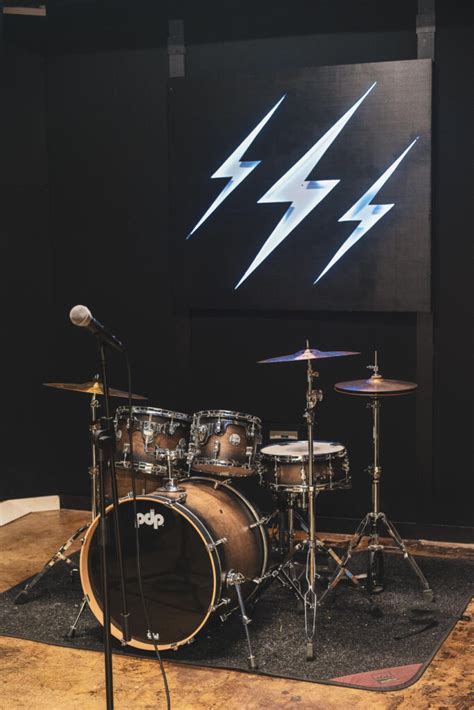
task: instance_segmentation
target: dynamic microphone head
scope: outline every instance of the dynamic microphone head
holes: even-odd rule
[[[91,323],[92,317],[91,311],[87,307],[83,305],[75,305],[71,310],[69,316],[72,323],[77,326],[82,327],[87,327]]]

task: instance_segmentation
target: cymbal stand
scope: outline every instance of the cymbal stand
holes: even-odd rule
[[[414,558],[408,551],[404,542],[394,525],[380,509],[380,484],[382,469],[380,462],[380,419],[381,397],[373,394],[367,408],[372,409],[373,428],[373,463],[367,468],[372,480],[372,510],[363,518],[351,540],[341,563],[336,569],[327,591],[334,588],[341,579],[341,572],[360,543],[364,535],[369,535],[368,552],[369,550],[366,587],[369,593],[378,593],[384,590],[384,569],[383,556],[384,546],[380,540],[380,526],[383,525],[397,547],[416,575],[423,589],[423,594],[432,601],[434,597],[434,593],[420,568]],[[378,374],[377,353],[375,359],[375,364],[368,367],[374,371],[372,378],[376,380],[382,377]]]
[[[98,470],[96,456],[96,449],[92,440],[91,443],[91,458],[92,464],[89,468],[89,473],[91,480],[91,512],[92,522],[97,516],[99,511],[98,492]],[[95,392],[92,396],[90,404],[91,418],[90,432],[93,433],[95,431],[97,424],[97,410],[100,406],[100,403]],[[96,374],[93,380],[100,381],[100,376]]]
[[[91,521],[79,527],[53,555],[38,573],[25,586],[14,599],[14,604],[25,604],[28,600],[28,595],[31,590],[43,577],[47,572],[55,566],[58,562],[62,561],[71,567],[70,574],[78,573],[78,565],[65,553],[72,545],[89,527],[91,523],[96,517],[98,513],[98,469],[96,463],[96,454],[94,445],[92,443],[92,464],[88,470],[91,480]],[[96,427],[97,416],[96,411],[100,404],[95,393],[92,396],[90,404],[91,422],[89,428],[92,434]],[[76,621],[67,634],[71,639],[75,632]],[[100,377],[97,373],[93,379],[98,382]],[[81,603],[81,613],[86,604]],[[73,629],[72,636],[69,635]],[[76,622],[80,615],[79,613]]]
[[[287,525],[286,536],[288,553],[283,562],[271,571],[271,576],[276,577],[285,588],[289,588],[295,595],[303,610],[304,596],[301,590],[301,578],[302,574],[298,575],[296,571],[296,566],[293,560],[296,553],[302,550],[307,543],[307,540],[295,545],[295,519],[299,522],[302,530],[308,534],[309,530],[308,521],[295,506],[295,493],[290,493],[287,504],[288,521]],[[315,541],[316,551],[321,553],[333,559],[339,570],[338,582],[344,575],[357,588],[362,591],[363,589],[359,579],[348,568],[334,549],[316,536]],[[321,606],[330,588],[329,587],[322,592],[317,601],[317,607]],[[317,579],[322,575],[316,574]]]
[[[307,588],[304,595],[305,631],[307,640],[306,649],[306,660],[314,660],[314,639],[316,623],[317,598],[316,593],[316,543],[315,520],[315,494],[313,458],[314,453],[313,446],[314,412],[317,403],[322,400],[322,391],[313,388],[313,380],[320,374],[312,369],[311,360],[307,360],[307,381],[306,404],[304,415],[307,424],[308,436],[308,508],[309,530],[307,542],[306,576]]]

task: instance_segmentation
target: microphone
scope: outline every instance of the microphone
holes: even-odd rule
[[[69,316],[72,323],[76,326],[85,328],[102,340],[105,343],[121,352],[125,352],[125,348],[118,338],[111,333],[108,329],[93,317],[91,312],[85,305],[76,305],[71,310]]]

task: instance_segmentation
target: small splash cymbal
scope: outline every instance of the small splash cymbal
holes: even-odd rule
[[[416,383],[396,380],[389,380],[379,375],[374,375],[367,379],[335,383],[334,389],[338,392],[344,394],[375,397],[382,396],[392,396],[408,394],[413,391],[419,386]]]
[[[262,364],[271,363],[283,362],[304,361],[316,359],[322,359],[346,356],[355,355],[359,355],[359,352],[343,351],[323,351],[307,347],[303,350],[287,355],[280,356],[259,361],[257,362]]]
[[[42,383],[46,386],[64,390],[80,392],[90,394],[103,395],[104,393],[102,382],[95,380],[79,384],[69,383]],[[109,392],[110,396],[128,399],[128,392],[116,389],[109,388]],[[146,400],[147,397],[132,393],[131,398],[137,400]]]

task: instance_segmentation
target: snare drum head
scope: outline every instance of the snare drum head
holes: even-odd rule
[[[157,496],[139,496],[136,501],[140,546],[141,570],[145,600],[152,630],[147,628],[138,584],[133,499],[124,499],[119,504],[119,510],[127,594],[130,616],[131,646],[150,649],[152,631],[160,649],[183,644],[195,635],[207,620],[216,597],[217,583],[216,565],[206,545],[208,541],[198,521],[182,506],[170,506]],[[85,591],[89,598],[91,609],[98,620],[103,624],[100,552],[100,529],[96,519],[87,534],[81,554],[81,580]],[[111,506],[107,512],[110,544],[108,550],[110,602],[113,634],[120,639],[121,595],[115,544],[113,515]]]
[[[261,453],[267,456],[274,457],[308,457],[308,440],[301,440],[299,441],[292,441],[270,445],[261,449]],[[345,447],[341,444],[336,442],[320,441],[313,441],[313,453],[315,457],[322,456],[336,455],[345,451]]]

